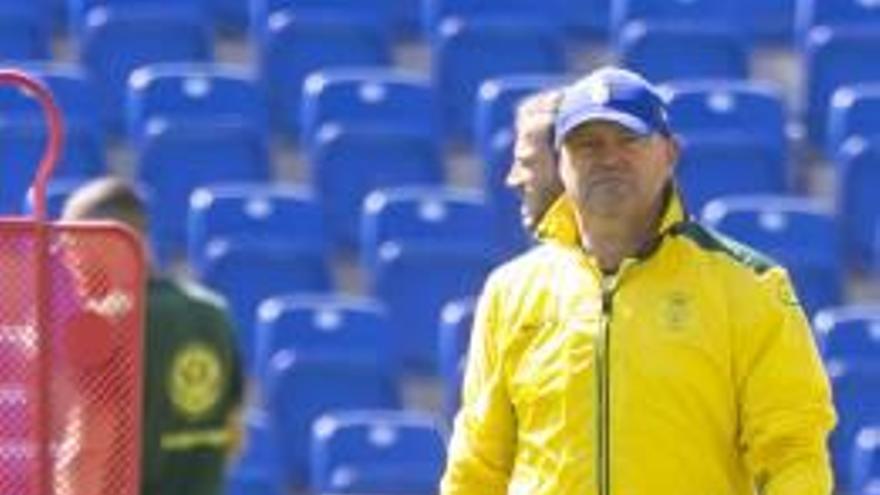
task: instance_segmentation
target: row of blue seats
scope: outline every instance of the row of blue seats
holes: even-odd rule
[[[481,279],[493,265],[526,246],[500,245],[497,232],[486,225],[498,225],[485,196],[475,191],[433,187],[412,187],[376,191],[366,199],[360,227],[360,270],[365,276],[368,292],[388,306],[396,328],[407,329],[396,342],[407,366],[430,370],[436,367],[433,350],[434,320],[442,302],[477,290]],[[258,305],[266,298],[281,293],[326,292],[336,289],[331,268],[332,254],[322,208],[311,194],[295,187],[232,184],[200,189],[193,195],[187,229],[189,265],[200,279],[222,292],[228,299],[241,332],[241,347],[250,370],[255,359]],[[839,222],[825,205],[811,199],[782,196],[731,196],[712,201],[703,210],[703,219],[708,224],[767,253],[788,267],[808,312],[847,301],[844,289],[848,265],[839,236]],[[875,242],[872,253],[876,259],[880,247]],[[876,208],[868,194],[865,201]],[[520,229],[514,224],[506,229]]]
[[[361,267],[368,279],[368,291],[393,309],[395,327],[408,330],[396,343],[402,362],[410,369],[434,370],[435,359],[431,352],[434,330],[432,321],[442,302],[475,291],[489,270],[498,260],[499,253],[493,246],[492,233],[485,228],[492,219],[480,195],[464,191],[410,189],[391,196],[379,196],[372,202],[364,230],[369,239],[364,244]],[[241,347],[247,363],[254,363],[256,329],[253,321],[262,300],[277,294],[303,292],[321,293],[334,290],[329,259],[320,212],[301,200],[266,208],[267,201],[258,199],[242,200],[241,189],[228,188],[209,192],[198,198],[191,219],[190,263],[201,279],[227,296],[241,331]],[[256,222],[252,216],[255,211],[262,215]],[[241,228],[260,222],[254,229]]]
[[[391,309],[377,300],[332,294],[320,295],[305,294],[272,297],[264,300],[257,315],[255,327],[256,352],[253,373],[258,382],[265,383],[274,358],[282,351],[289,350],[312,356],[340,352],[350,357],[365,360],[379,351],[383,356],[382,364],[389,368],[389,375],[397,375],[402,370],[394,356],[397,342],[407,339],[399,329],[395,330]],[[880,353],[878,334],[880,330],[880,307],[855,305],[819,310],[813,319],[817,344],[826,361],[853,360],[876,361]],[[458,385],[461,380],[475,305],[475,297],[463,297],[444,304],[435,314],[440,323],[435,326],[431,351],[436,355],[437,371],[446,386],[443,399],[445,415],[450,419],[458,407]]]
[[[420,18],[425,31],[429,32],[450,17],[505,16],[565,25],[576,34],[598,37],[610,32],[619,32],[626,23],[640,20],[703,21],[708,19],[745,29],[759,40],[780,40],[789,37],[793,31],[800,34],[815,26],[842,23],[863,24],[878,17],[873,3],[854,0],[794,0],[750,1],[745,7],[730,0],[673,1],[653,0],[589,0],[585,2],[570,0],[555,0],[538,4],[529,0],[472,2],[465,0],[345,0],[296,1],[290,0],[181,0],[172,4],[159,0],[43,0],[25,3],[5,0],[0,3],[0,20],[30,21],[45,24],[46,20],[54,18],[54,25],[64,24],[68,16],[74,30],[83,23],[90,10],[102,6],[118,6],[165,10],[189,9],[204,22],[240,31],[282,9],[290,9],[299,14],[319,14],[361,19],[367,18],[396,28],[405,33],[411,32]]]
[[[323,204],[331,237],[339,245],[356,245],[362,201],[372,189],[411,184],[443,184],[444,170],[435,95],[426,81],[415,76],[378,70],[336,69],[315,74],[306,82],[300,119],[303,130],[301,144],[311,171],[312,183]],[[169,65],[140,69],[132,78],[127,107],[129,135],[139,158],[137,177],[163,199],[154,212],[156,237],[172,251],[185,243],[185,224],[176,212],[186,209],[191,190],[204,184],[244,180],[265,181],[271,177],[265,105],[252,78],[242,68]],[[679,176],[690,206],[698,212],[709,199],[725,194],[796,192],[785,133],[786,111],[777,89],[763,83],[735,81],[691,81],[668,85],[672,123],[682,137],[683,153]],[[878,159],[873,137],[880,129],[875,110],[880,104],[880,84],[845,87],[836,93],[831,106],[826,149],[842,170],[838,209],[844,219],[848,255],[857,267],[871,266],[877,211],[869,197],[877,179],[870,165]],[[511,159],[513,109],[521,96],[564,81],[553,76],[513,76],[487,81],[477,96],[474,114],[476,148],[484,163],[484,188],[497,211],[505,244],[523,244],[516,225],[516,200],[502,184]],[[68,117],[68,141],[57,178],[83,178],[105,172],[102,142],[93,110],[94,95],[83,74],[72,69],[53,67],[42,72],[58,95]],[[42,141],[35,103],[10,90],[0,92],[5,163],[0,210],[14,213],[32,175]]]
[[[385,23],[402,33],[413,33],[419,13],[419,0],[369,0],[363,1],[337,0],[179,0],[172,2],[161,0],[38,0],[31,2],[22,2],[15,0],[0,0],[0,26],[20,25],[33,32],[68,31],[78,36],[93,10],[107,7],[112,8],[136,9],[154,16],[186,16],[209,27],[217,27],[221,32],[244,33],[260,18],[264,23],[271,13],[284,8],[294,9],[297,13],[335,15],[344,18],[370,18],[380,23]]]
[[[472,128],[472,107],[479,85],[488,78],[515,73],[563,73],[567,67],[564,44],[559,31],[549,27],[498,20],[464,22],[447,22],[431,44],[433,85],[437,92],[443,129],[454,135],[466,135]],[[298,135],[303,81],[314,70],[343,66],[388,66],[393,63],[392,46],[387,35],[370,23],[299,17],[285,10],[272,16],[267,28],[255,34],[260,89],[267,95],[275,127],[291,135]],[[90,17],[79,46],[80,59],[95,83],[103,121],[113,132],[123,130],[125,99],[129,77],[136,68],[153,63],[183,61],[210,61],[213,50],[211,39],[204,26],[176,18],[152,18],[127,10],[102,10]],[[749,49],[743,40],[724,32],[645,22],[628,31],[614,47],[620,63],[641,71],[652,80],[661,81],[696,78],[747,78],[749,74]],[[880,80],[880,69],[857,61],[878,58],[880,30],[842,27],[820,26],[811,30],[804,43],[802,70],[807,79],[806,121],[812,143],[818,145],[824,140],[828,105],[833,91],[844,84]],[[17,52],[4,55],[15,58],[39,58],[44,52]]]
[[[313,209],[323,220],[322,240],[326,246],[359,247],[361,216],[365,198],[372,190],[405,185],[443,186],[444,164],[436,145],[409,135],[394,138],[340,128],[320,145],[310,168],[314,193]],[[202,185],[246,181],[254,182],[253,194],[265,196],[267,201],[277,201],[271,193],[263,193],[260,189],[272,189],[267,180],[270,174],[266,149],[246,134],[235,140],[235,130],[213,127],[211,132],[189,132],[171,127],[154,137],[142,154],[136,174],[147,188],[163,200],[153,202],[154,234],[164,260],[186,243],[186,222],[179,212],[187,209],[191,192]],[[783,194],[793,189],[785,186],[784,168],[771,158],[772,153],[758,144],[717,139],[701,140],[696,134],[684,142],[682,160],[676,173],[692,212],[699,212],[712,198],[735,194]],[[880,143],[875,139],[852,138],[840,153],[836,211],[830,211],[839,219],[844,250],[841,254],[848,266],[863,270],[876,266],[877,223],[880,213],[872,194],[880,182],[876,165],[880,157]],[[497,231],[496,246],[519,248],[527,242],[518,225],[518,210],[516,197],[504,187],[503,176],[509,163],[509,143],[500,159],[487,165],[484,184],[485,202]],[[20,173],[21,168],[9,167],[7,183],[19,189],[5,191],[8,205],[15,206],[29,177]],[[78,180],[51,189],[52,203],[58,205]],[[4,148],[10,153],[17,148],[11,143]],[[16,135],[5,135],[0,141],[13,140]],[[7,162],[21,164],[21,159]]]
[[[341,296],[283,296],[271,299],[263,305],[259,330],[260,347],[257,382],[262,390],[260,409],[266,416],[261,427],[251,430],[254,450],[264,449],[262,463],[284,484],[300,487],[321,485],[309,471],[309,438],[315,439],[326,426],[318,419],[323,411],[352,408],[396,408],[401,404],[395,382],[398,372],[388,344],[398,340],[389,312],[378,302]],[[832,437],[831,448],[839,487],[854,489],[879,476],[877,442],[858,438],[860,430],[880,423],[880,401],[874,392],[880,384],[880,340],[876,337],[880,323],[880,306],[852,306],[822,310],[814,318],[817,342],[832,379],[840,423]],[[450,422],[457,409],[474,308],[473,297],[447,303],[441,314],[435,351],[440,361],[446,423]],[[252,470],[261,463],[255,452],[249,450],[243,462]]]
[[[433,368],[434,319],[443,301],[476,290],[487,270],[500,259],[493,245],[493,233],[484,227],[491,222],[491,214],[478,194],[440,189],[411,188],[374,193],[367,201],[363,229],[362,269],[368,278],[369,292],[387,305],[396,326],[407,331],[396,340],[406,364]],[[290,192],[269,202],[271,191],[230,187],[198,192],[190,219],[190,262],[198,276],[228,296],[242,332],[245,360],[253,363],[255,324],[258,304],[274,294],[296,292],[324,292],[332,289],[321,212],[309,200]],[[814,201],[789,198],[748,197],[714,201],[705,210],[706,222],[768,253],[788,266],[809,312],[843,301],[843,269],[832,216]]]

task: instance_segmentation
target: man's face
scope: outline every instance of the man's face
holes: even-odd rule
[[[673,167],[677,160],[677,146],[673,140],[656,133],[644,137],[616,123],[601,121],[582,124],[566,136],[562,150],[560,173],[567,192],[577,203],[580,210],[589,212],[591,216],[611,218],[644,214],[651,210],[673,173]]]
[[[534,230],[547,210],[564,189],[558,174],[556,156],[550,143],[550,124],[545,126],[538,122],[529,122],[518,126],[516,139],[513,152],[513,162],[506,178],[506,185],[518,191],[521,197],[521,215],[524,228],[530,231]]]

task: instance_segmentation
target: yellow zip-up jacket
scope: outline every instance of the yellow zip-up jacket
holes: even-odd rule
[[[601,274],[596,261],[580,247],[573,205],[563,198],[552,207],[541,224],[543,243],[495,270],[486,282],[475,317],[461,409],[456,419],[441,495],[828,495],[833,487],[825,439],[836,421],[828,381],[808,327],[785,270],[745,247],[686,219],[678,194],[671,193],[655,242],[637,258],[627,259],[614,277]]]

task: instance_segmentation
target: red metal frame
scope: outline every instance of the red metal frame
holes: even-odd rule
[[[29,288],[26,304],[34,304],[29,310],[35,328],[35,357],[24,380],[31,393],[28,407],[29,445],[37,444],[24,491],[29,495],[50,495],[56,493],[55,476],[58,435],[57,426],[59,410],[77,400],[76,404],[96,413],[89,424],[95,425],[106,419],[113,432],[99,427],[97,432],[113,439],[103,452],[112,452],[113,458],[79,456],[101,466],[95,472],[83,467],[86,478],[93,472],[102,480],[102,488],[73,488],[75,495],[133,495],[139,492],[139,479],[142,408],[142,330],[145,319],[146,257],[140,237],[130,230],[108,222],[54,223],[47,218],[46,188],[60,154],[64,137],[62,116],[49,91],[42,83],[21,71],[0,69],[0,85],[15,85],[38,101],[46,118],[48,131],[45,149],[32,185],[33,213],[30,218],[4,218],[0,223],[0,240],[7,242],[17,239],[33,240],[25,261],[8,264],[1,275],[14,282],[5,286],[6,291],[15,286],[14,280],[19,276]],[[87,303],[101,301],[108,291],[118,291],[119,295],[130,298],[130,307],[122,313],[104,317]],[[59,365],[63,371],[82,395],[75,399],[52,396],[59,383]],[[59,289],[63,277],[55,273],[64,264],[82,285]],[[52,302],[69,291],[79,302]],[[75,311],[74,316],[58,318],[60,306]],[[109,326],[103,334],[95,329],[103,321]],[[86,363],[71,364],[73,354]],[[78,326],[70,321],[87,323]]]
[[[46,187],[58,160],[63,142],[63,122],[61,113],[49,89],[42,83],[23,72],[15,70],[0,70],[0,85],[12,85],[20,88],[38,101],[46,118],[48,131],[46,146],[37,171],[33,186],[34,226],[36,233],[37,262],[35,271],[37,300],[36,323],[38,329],[46,328],[45,318],[48,312],[48,298],[41,295],[47,294],[51,283],[49,279],[48,230],[46,223]],[[36,429],[39,482],[32,485],[38,490],[37,494],[52,494],[52,479],[48,474],[52,469],[49,426],[50,422],[49,391],[50,356],[47,350],[49,346],[48,339],[45,331],[38,331],[38,350],[39,360],[37,382],[39,402],[37,406],[40,416]]]

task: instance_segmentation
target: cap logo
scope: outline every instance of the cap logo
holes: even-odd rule
[[[611,100],[611,92],[609,87],[601,81],[596,81],[588,87],[588,94],[591,102],[597,105],[605,105]]]

